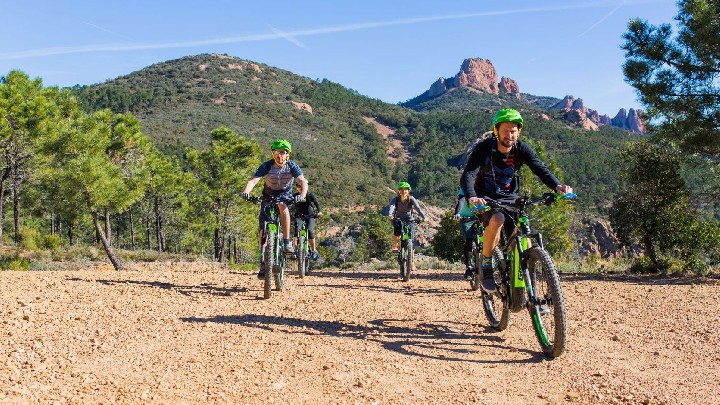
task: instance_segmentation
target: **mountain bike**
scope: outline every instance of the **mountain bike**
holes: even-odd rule
[[[530,315],[535,334],[544,354],[553,358],[560,356],[565,351],[566,341],[567,315],[560,279],[551,256],[544,248],[543,239],[541,233],[532,233],[530,229],[530,219],[525,210],[529,206],[543,205],[548,206],[557,202],[573,202],[578,198],[574,193],[563,194],[547,193],[536,199],[518,198],[514,203],[509,204],[485,198],[487,205],[476,206],[471,209],[479,215],[494,208],[502,210],[507,221],[511,221],[514,227],[510,235],[506,235],[506,227],[502,228],[500,245],[493,250],[493,264],[495,281],[497,286],[496,292],[490,293],[483,291],[482,296],[484,312],[492,328],[503,331],[509,324],[511,312],[518,312],[523,309],[527,309]]]
[[[271,296],[272,282],[274,281],[276,290],[281,292],[284,287],[285,267],[287,258],[283,248],[283,235],[277,205],[280,202],[289,202],[284,200],[282,196],[267,196],[265,197],[250,197],[248,201],[261,205],[264,219],[262,224],[263,234],[263,238],[261,246],[261,265],[265,269],[264,284],[264,298],[268,300]]]
[[[298,273],[299,277],[302,278],[310,272],[310,251],[308,239],[308,219],[318,217],[314,214],[311,215],[296,215],[294,219],[301,219],[299,228],[296,230],[297,242],[296,253],[297,257]]]
[[[414,248],[413,244],[415,227],[413,225],[422,222],[422,219],[404,218],[394,218],[392,221],[401,225],[400,247],[398,251],[398,262],[400,266],[400,277],[405,282],[409,281],[413,263],[414,261]]]

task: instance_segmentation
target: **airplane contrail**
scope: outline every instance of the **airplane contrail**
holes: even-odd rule
[[[268,26],[272,31],[275,34],[287,40],[292,43],[301,48],[305,48],[305,44],[296,39],[295,36],[280,30],[279,30],[272,26],[268,25]]]
[[[285,39],[299,46],[303,43],[298,42],[297,37],[328,34],[342,32],[354,31],[393,26],[418,24],[436,21],[464,19],[529,13],[547,12],[604,7],[609,6],[606,1],[599,2],[546,7],[536,7],[475,13],[454,14],[437,16],[419,17],[373,22],[369,22],[302,30],[290,32],[283,32],[270,28],[274,31],[270,33],[191,41],[148,43],[110,44],[79,46],[56,47],[5,53],[0,53],[0,60],[19,59],[59,55],[100,52],[124,52],[145,50],[183,48],[234,43],[253,42],[281,39]],[[628,1],[626,0],[612,11],[608,16]],[[651,2],[655,0],[641,0],[640,2]],[[599,20],[591,29],[603,20]]]
[[[624,1],[618,5],[607,14],[588,28],[575,38],[579,38],[583,36],[600,24],[608,18],[613,14],[620,8],[627,3],[627,0]]]

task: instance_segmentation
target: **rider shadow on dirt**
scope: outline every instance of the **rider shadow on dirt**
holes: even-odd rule
[[[185,322],[230,324],[261,329],[274,332],[280,331],[288,334],[325,335],[344,338],[352,338],[379,343],[386,349],[402,354],[440,360],[490,364],[503,363],[534,363],[543,361],[546,357],[541,353],[504,344],[500,337],[489,334],[461,332],[454,330],[448,322],[440,323],[420,322],[413,326],[396,325],[400,323],[407,323],[409,320],[378,319],[369,321],[367,326],[331,321],[308,320],[289,317],[245,314],[236,316],[192,317],[180,318]],[[507,360],[498,355],[498,360],[472,359],[478,346],[486,346],[501,350],[521,352],[528,355],[527,359]],[[434,354],[441,350],[443,354]],[[486,327],[486,332],[492,330]],[[464,328],[465,324],[457,327]]]
[[[90,280],[79,278],[68,278],[67,281],[80,281],[97,282],[104,285],[136,285],[175,291],[183,295],[190,296],[194,294],[207,294],[221,296],[229,296],[235,293],[243,293],[249,290],[245,287],[239,287],[231,288],[219,287],[208,283],[204,283],[200,285],[191,286],[180,285],[158,281],[134,280]]]

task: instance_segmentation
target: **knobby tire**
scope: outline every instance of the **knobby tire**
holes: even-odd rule
[[[412,265],[414,260],[414,248],[412,240],[408,240],[406,248],[407,255],[406,256],[406,265],[405,274],[402,281],[406,282],[409,281],[412,269]]]
[[[264,298],[268,300],[271,296],[272,281],[275,264],[274,261],[275,255],[276,235],[268,230],[266,230],[266,240],[264,248],[264,265],[265,269],[264,286]]]
[[[304,278],[306,274],[306,267],[307,253],[305,247],[307,243],[304,236],[299,236],[298,240],[297,249],[298,249],[297,256],[298,274],[300,278]]]
[[[527,251],[528,265],[533,290],[538,299],[549,306],[550,314],[540,315],[540,305],[529,305],[528,307],[537,339],[541,346],[543,353],[552,358],[559,357],[566,349],[566,338],[567,316],[563,293],[558,273],[551,257],[543,248],[533,247]]]
[[[473,246],[472,255],[470,259],[471,263],[470,263],[474,270],[473,274],[470,280],[470,287],[472,291],[477,291],[480,287],[480,268],[482,261],[482,255],[481,246],[478,246],[476,242],[473,242]]]
[[[483,308],[487,319],[491,327],[498,331],[505,330],[508,326],[510,321],[511,315],[508,292],[510,287],[510,280],[508,276],[509,269],[505,265],[502,252],[497,246],[493,251],[494,265],[494,273],[497,289],[495,293],[488,294],[486,291],[482,291]],[[478,264],[478,275],[480,274]]]

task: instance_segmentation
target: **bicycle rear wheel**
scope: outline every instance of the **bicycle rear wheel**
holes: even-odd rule
[[[510,320],[511,314],[508,294],[510,285],[506,267],[505,268],[502,252],[497,247],[493,250],[494,264],[494,274],[497,288],[496,292],[490,294],[484,291],[482,293],[483,306],[485,314],[492,328],[498,331],[502,331],[508,327]],[[478,272],[478,285],[479,283],[479,270]]]
[[[536,336],[542,348],[543,353],[552,358],[558,357],[564,352],[566,345],[566,326],[567,322],[564,298],[559,276],[549,253],[540,247],[533,247],[527,251],[527,259],[530,280],[534,294],[539,301],[528,306]]]
[[[298,239],[297,248],[298,252],[297,253],[297,258],[298,274],[300,278],[304,278],[306,271],[306,262],[308,253],[305,248],[307,242],[304,236],[300,236]]]
[[[282,291],[284,287],[284,279],[286,263],[286,254],[283,250],[279,256],[273,272],[276,290],[278,291]]]
[[[482,257],[481,248],[473,241],[473,248],[471,253],[470,264],[474,270],[473,274],[470,280],[470,287],[472,291],[477,291],[480,286],[480,277],[481,279],[480,270],[480,266],[482,262]]]
[[[274,258],[275,250],[276,239],[276,235],[272,232],[266,231],[264,251],[264,264],[265,268],[264,285],[264,298],[268,300],[271,296],[271,286],[272,280],[275,264]]]

